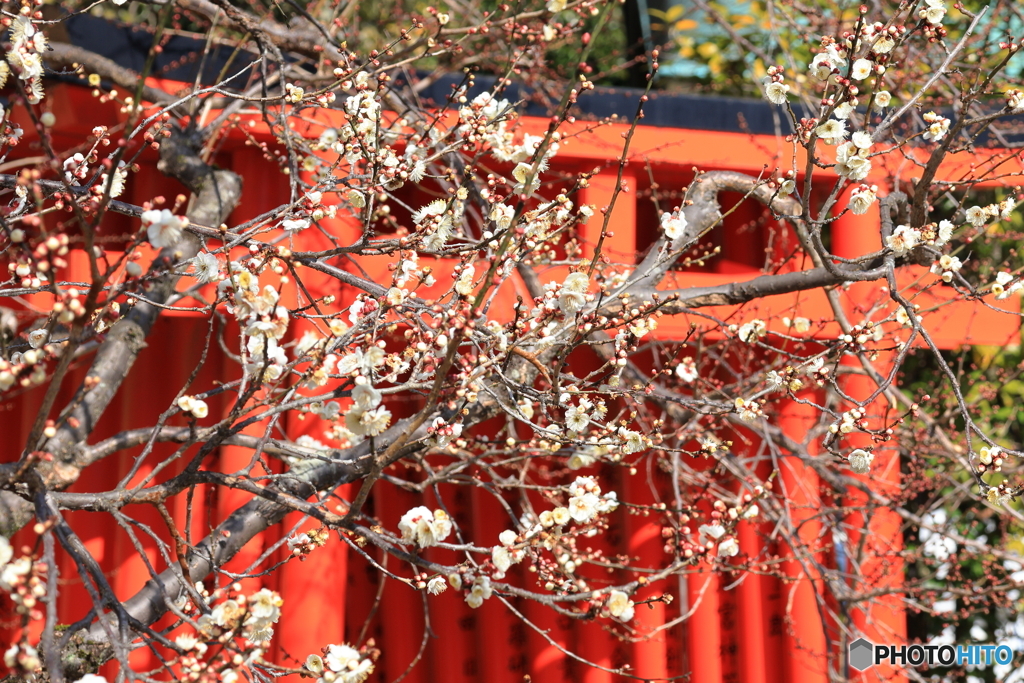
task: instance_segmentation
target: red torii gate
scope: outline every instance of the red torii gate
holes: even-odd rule
[[[651,637],[632,643],[619,641],[597,623],[573,623],[535,605],[525,605],[523,614],[558,644],[610,669],[629,662],[636,676],[655,681],[691,672],[694,683],[826,683],[827,641],[817,604],[819,588],[793,562],[785,568],[792,581],[751,574],[733,590],[727,590],[716,574],[698,571],[681,580],[675,602],[636,609],[635,628]],[[418,656],[424,627],[421,596],[399,582],[388,581],[335,540],[300,563],[292,561],[273,577],[246,580],[247,588],[271,587],[285,598],[285,613],[271,647],[274,660],[293,666],[325,645],[374,637],[383,646],[375,680],[394,681]],[[474,612],[452,590],[430,600],[430,625],[438,639],[404,679],[416,683],[428,681],[510,683],[528,674],[537,682],[609,683],[618,677],[573,661],[494,599]],[[130,376],[101,422],[94,438],[109,437],[143,416],[159,414],[196,363],[188,342],[205,335],[203,317],[174,309],[163,314]],[[656,175],[685,185],[694,167],[760,173],[763,156],[750,151],[776,148],[776,138],[735,133],[638,127],[631,146]],[[288,201],[287,186],[248,140],[272,141],[263,123],[255,117],[244,131],[226,139],[217,161],[245,178],[243,201],[231,220],[239,223]],[[575,173],[600,167],[578,202],[608,207],[614,190],[624,125],[615,124],[584,133],[582,125],[552,163],[557,169]],[[1003,344],[1018,337],[1018,319],[966,302],[945,302],[928,324],[939,347],[954,348],[964,344]],[[118,528],[96,524],[86,511],[67,515],[123,599],[137,591],[150,577],[145,563]],[[675,272],[676,287],[711,285],[756,277],[765,254],[763,235],[739,233],[740,224],[757,210],[744,207],[724,225],[723,251],[711,272]],[[86,89],[62,85],[49,92],[48,101],[57,118],[54,147],[69,146],[85,138],[97,122],[124,120],[115,105],[99,106]],[[632,190],[615,201],[614,234],[605,240],[605,254],[629,258],[645,247],[645,206],[636,200],[636,190],[648,182],[637,164],[624,168],[623,182]],[[780,481],[804,540],[813,546],[820,535],[818,477],[795,458],[783,458]],[[900,519],[891,511],[866,521],[875,560],[861,569],[876,587],[900,585]],[[821,290],[771,297],[742,309],[720,307],[714,314],[737,322],[756,317],[772,322],[784,315],[826,320],[833,315]],[[660,526],[643,518],[624,514],[617,536],[606,548],[637,556],[650,567],[663,562]],[[833,225],[834,254],[849,258],[878,250],[878,217],[847,214]],[[876,642],[899,642],[907,637],[899,601],[882,599],[867,611],[854,614],[855,626]],[[4,462],[15,458],[35,416],[35,394],[0,402],[0,421],[9,437],[0,449]],[[190,540],[195,540],[250,497],[236,490],[220,490],[194,499]],[[495,537],[504,528],[481,495],[455,496],[455,514],[481,538]],[[144,156],[140,173],[133,176],[123,200],[134,203],[180,191]],[[420,502],[414,495],[379,482],[371,501],[383,525],[394,530],[401,513]],[[88,610],[89,600],[69,558],[63,558],[60,614],[70,622]],[[86,470],[73,490],[94,491],[125,475],[133,463],[128,453]],[[266,547],[294,530],[296,514],[228,565],[237,572],[260,558]],[[897,454],[882,453],[870,485],[883,494],[900,486]],[[239,369],[214,348],[196,385],[234,378]],[[780,427],[798,439],[815,417],[793,401],[780,411]],[[879,298],[878,284],[858,283],[842,295],[849,314]],[[223,447],[211,467],[230,473],[248,464],[252,454],[240,447]],[[356,294],[315,273],[305,280],[313,295],[335,294],[345,306]],[[903,268],[899,282],[930,304],[943,303],[942,293],[914,286],[924,268]],[[682,338],[690,329],[690,319],[666,316],[654,334],[661,339]],[[322,126],[339,126],[342,114],[327,109],[297,133],[317,137]],[[759,524],[744,522],[740,528],[741,548],[752,555],[760,550]],[[623,477],[623,498],[640,502],[651,495],[643,480]],[[342,218],[321,222],[335,234],[354,242],[360,227]],[[292,439],[315,430],[315,420],[289,416],[284,428]],[[86,260],[73,251],[66,279],[88,281]],[[377,279],[387,281],[386,259],[367,257],[359,265]],[[848,394],[865,397],[870,391],[866,376],[844,378]],[[136,509],[131,514],[158,530],[164,525],[155,509]],[[310,229],[295,236],[296,249],[317,250],[317,235]],[[582,242],[592,252],[600,220],[583,227]],[[439,282],[449,274],[454,263],[439,258],[432,266]],[[85,373],[80,367],[65,384],[62,405]],[[128,218],[111,216],[112,232],[136,229]],[[178,500],[169,511],[180,526],[185,520],[185,502]],[[544,131],[548,120],[522,119],[528,132]],[[373,623],[362,623],[378,593],[382,602]],[[136,652],[139,666],[158,665],[149,652]],[[304,329],[298,320],[288,333],[299,339]],[[151,542],[145,549],[152,562],[160,562]],[[823,329],[822,338],[835,338],[835,325]],[[860,494],[850,492],[850,505],[862,502]],[[513,301],[514,291],[499,294]]]

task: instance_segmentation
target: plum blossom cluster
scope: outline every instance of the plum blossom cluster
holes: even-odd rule
[[[375,661],[380,652],[370,646],[358,649],[346,644],[331,644],[324,649],[321,655],[312,654],[308,656],[305,662],[305,668],[317,677],[317,683],[362,683],[373,673]]]
[[[197,622],[199,632],[205,637],[212,639],[219,639],[223,642],[233,637],[243,637],[252,643],[263,643],[270,640],[274,633],[273,626],[280,618],[283,601],[277,593],[264,588],[250,596],[246,596],[240,592],[240,587],[234,587],[235,597],[220,602],[207,613],[200,616]]]
[[[29,7],[25,6],[25,14],[15,18],[10,26],[9,38],[11,47],[6,54],[6,61],[0,61],[0,88],[4,85],[12,72],[23,82],[30,102],[37,105],[45,95],[42,80],[44,70],[42,56],[48,49],[45,35],[28,15]]]
[[[25,620],[42,620],[42,602],[46,596],[46,564],[34,562],[30,555],[15,556],[15,551],[6,537],[0,536],[0,590],[6,594],[15,607],[12,614],[16,614]],[[27,639],[28,634],[24,633],[18,642],[13,642],[3,655],[4,665],[13,672],[32,677],[40,671],[42,664],[39,652]]]
[[[426,548],[444,541],[449,535],[453,528],[452,521],[444,510],[439,509],[432,511],[424,506],[419,506],[406,512],[400,520],[398,526],[404,542],[413,543],[421,548]]]
[[[1024,287],[1024,282],[1007,271],[1001,271],[996,276],[994,281],[989,288],[991,292],[999,300],[1006,299],[1020,290]]]
[[[772,65],[767,70],[767,74],[763,80],[765,98],[773,104],[780,105],[785,104],[788,98],[788,93],[790,89],[789,85],[784,82],[784,78],[781,67]]]
[[[182,216],[176,216],[168,209],[151,209],[142,213],[141,217],[142,225],[146,229],[148,240],[153,247],[160,249],[173,246],[180,240],[184,230],[189,224],[188,219]]]

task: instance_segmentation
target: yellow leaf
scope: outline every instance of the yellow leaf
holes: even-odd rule
[[[756,58],[752,66],[753,73],[755,80],[760,81],[767,75],[767,71],[765,66],[763,62],[760,58]]]
[[[710,58],[718,53],[718,47],[713,43],[708,42],[702,44],[696,48],[699,55],[707,59]]]
[[[698,26],[698,22],[692,19],[682,19],[675,23],[674,28],[679,31],[686,31],[694,29]]]

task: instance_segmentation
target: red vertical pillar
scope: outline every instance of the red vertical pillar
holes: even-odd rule
[[[767,683],[767,671],[769,666],[766,660],[764,617],[765,613],[763,579],[759,571],[746,572],[735,591],[737,604],[737,643],[736,662],[738,679],[744,683]],[[742,557],[746,563],[764,555],[762,540],[758,535],[758,519],[748,521],[741,520],[736,527]],[[759,441],[745,436],[732,439],[738,455],[749,461],[756,453]],[[741,488],[736,493],[743,493]]]
[[[637,605],[632,625],[639,640],[632,645],[632,665],[634,675],[651,680],[667,678],[667,630],[656,630],[665,624],[665,602],[653,602],[647,605]],[[656,568],[663,566],[665,559],[660,525],[651,519],[639,514],[628,514],[626,518],[626,543],[628,554],[638,560],[637,567]],[[642,505],[651,505],[656,502],[646,471],[645,461],[641,460],[637,466],[637,473],[623,477],[623,496],[625,500]],[[634,601],[656,596],[661,592],[640,590],[633,597]]]
[[[876,507],[867,517],[861,512],[868,503],[868,496],[858,489],[852,488],[847,493],[846,504],[853,512],[845,519],[849,550],[863,547],[863,554],[859,559],[861,580],[854,590],[875,591],[889,589],[898,591],[903,579],[901,519],[894,510]],[[875,598],[853,610],[853,622],[865,637],[875,643],[906,643],[906,614],[897,592]],[[870,210],[862,216],[847,214],[833,224],[832,244],[835,255],[851,258],[876,251],[881,247],[879,214]],[[873,448],[875,457],[869,474],[862,478],[876,492],[891,498],[901,487],[899,455],[894,447]],[[866,310],[882,296],[877,283],[858,283],[850,286],[848,313],[852,324],[862,321]],[[875,381],[866,375],[850,374],[843,378],[843,390],[855,400],[866,400],[877,388]],[[865,407],[866,417],[872,428],[882,426],[886,401],[881,398]],[[872,448],[871,436],[855,431],[842,444],[849,448]],[[904,682],[907,676],[900,670],[885,666],[882,671],[873,668],[871,676]],[[875,370],[887,377],[892,367],[892,353],[882,353],[873,363]],[[859,359],[848,357],[843,363],[860,367]],[[865,674],[858,674],[857,679],[866,680]]]
[[[515,622],[516,617],[493,595],[472,613],[476,620],[477,676],[480,683],[511,683],[522,679],[522,673],[515,671],[523,654],[521,639],[517,636],[519,624]],[[497,545],[500,532],[509,527],[508,517],[503,508],[491,499],[492,493],[480,488],[474,488],[471,494],[473,513],[473,537],[478,546]],[[485,558],[477,558],[482,562]]]
[[[384,641],[381,645],[382,655],[382,672],[385,680],[393,681],[404,675],[402,680],[411,683],[425,683],[427,675],[426,651],[417,662],[425,631],[423,596],[417,590],[402,582],[383,575],[385,584],[381,598],[380,619]],[[375,514],[383,526],[390,531],[397,532],[398,523],[405,512],[422,504],[420,497],[379,480],[373,488]],[[388,558],[386,566],[389,572],[402,577],[411,577],[412,571],[408,565],[393,558]],[[401,478],[409,473],[397,473]]]
[[[780,459],[781,490],[779,494],[788,509],[793,528],[793,535],[789,543],[782,546],[783,570],[787,578],[782,588],[782,601],[787,607],[783,634],[785,677],[787,681],[805,683],[824,683],[827,679],[827,657],[824,626],[815,582],[818,578],[814,566],[822,525],[816,517],[820,509],[819,479],[812,469],[802,463],[793,453]],[[817,411],[813,406],[787,400],[780,409],[779,422],[784,433],[795,441],[801,442],[817,420]],[[812,395],[802,397],[812,399]]]

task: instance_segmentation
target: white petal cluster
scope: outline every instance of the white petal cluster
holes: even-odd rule
[[[5,83],[12,69],[20,80],[24,81],[30,104],[37,104],[44,96],[42,78],[44,70],[42,56],[48,49],[46,37],[29,17],[23,15],[14,18],[10,26],[9,39],[11,46],[6,55],[7,61],[3,63],[5,68],[0,71],[0,88]]]
[[[944,254],[931,266],[931,272],[939,275],[944,282],[948,283],[952,281],[954,273],[959,272],[963,265],[961,261],[958,257]]]
[[[178,242],[185,227],[189,225],[188,218],[175,216],[169,209],[158,210],[154,209],[141,213],[142,224],[147,230],[148,241],[156,248],[163,248],[172,246]]]
[[[486,599],[490,598],[493,592],[491,586],[490,577],[483,575],[478,575],[465,599],[467,603],[471,608],[476,609],[480,607]]]
[[[1024,92],[1018,89],[1011,88],[1006,91],[1005,95],[1007,103],[1006,105],[1010,112],[1010,113],[1017,114],[1024,112]]]
[[[866,78],[872,73],[874,64],[870,60],[862,58],[854,61],[851,72],[851,78],[858,81],[864,80]]]
[[[742,342],[753,344],[759,339],[765,336],[767,332],[767,327],[765,322],[759,319],[755,319],[740,326],[737,331],[737,336]]]
[[[784,83],[784,79],[781,68],[774,65],[768,68],[767,73],[763,80],[765,98],[774,105],[781,105],[786,103],[788,94],[790,87]]]
[[[587,293],[590,283],[589,275],[582,272],[574,272],[567,276],[558,293],[558,307],[567,315],[573,315],[583,308],[587,300]]]
[[[444,511],[439,509],[432,512],[424,506],[419,506],[408,511],[401,519],[398,525],[403,541],[412,542],[422,548],[433,546],[447,538],[453,527],[452,522]]]
[[[865,214],[870,208],[876,200],[877,186],[859,185],[851,194],[849,202],[849,208],[852,213],[860,215]]]
[[[681,237],[685,234],[687,226],[687,219],[681,210],[670,213],[666,212],[661,215],[661,227],[666,237],[670,240],[674,241]]]
[[[585,397],[581,397],[576,405],[571,406],[566,412],[565,417],[566,427],[572,432],[582,432],[590,423],[591,417],[590,413],[594,406],[593,402]]]
[[[734,408],[740,419],[745,422],[752,422],[764,414],[760,404],[756,400],[739,397],[734,400]]]
[[[1024,287],[1024,283],[1020,279],[1013,283],[1014,277],[1010,272],[1002,271],[997,274],[995,280],[991,286],[991,292],[995,295],[998,300],[1006,299]]]
[[[676,375],[683,381],[688,383],[693,382],[699,377],[695,360],[691,357],[684,357],[676,367],[675,370]]]
[[[846,126],[844,120],[834,119],[829,119],[814,130],[818,138],[827,144],[836,145],[844,141],[847,134]]]
[[[844,53],[834,44],[826,47],[825,51],[817,54],[812,61],[810,67],[810,71],[813,76],[819,80],[823,81],[827,80],[834,81],[846,64]]]
[[[870,470],[871,464],[874,458],[874,454],[868,450],[860,449],[856,449],[850,453],[848,457],[851,470],[855,473],[860,474],[867,474]]]
[[[911,227],[907,225],[898,225],[892,234],[885,239],[886,246],[890,248],[896,256],[904,255],[919,245],[922,240],[922,235],[920,230]]]
[[[205,401],[187,395],[183,395],[177,401],[177,406],[185,413],[189,413],[194,417],[198,419],[205,418],[209,413],[208,405]]]
[[[623,622],[628,622],[634,617],[634,603],[624,591],[614,590],[609,593],[608,599],[605,606],[611,616]]]
[[[924,114],[923,118],[928,125],[928,128],[922,136],[924,140],[938,141],[945,137],[950,127],[950,120],[933,112],[929,112]]]
[[[325,658],[316,655],[310,655],[306,661],[306,668],[314,674],[318,676],[317,683],[362,683],[374,671],[374,665],[371,658],[347,644],[333,644],[328,646]]]
[[[361,375],[356,380],[356,386],[352,392],[353,404],[345,416],[345,426],[352,434],[360,437],[367,436],[376,436],[384,432],[390,424],[392,414],[387,408],[381,405],[382,395]]]
[[[871,162],[869,158],[870,148],[859,147],[853,142],[846,142],[837,146],[835,171],[839,176],[855,181],[863,180],[871,172]]]
[[[917,14],[919,18],[923,19],[933,25],[940,25],[947,10],[944,4],[943,0],[925,0],[924,4],[920,7]]]
[[[640,452],[647,449],[649,445],[643,434],[637,431],[620,427],[617,433],[621,443],[621,449],[624,454],[630,454]]]
[[[220,275],[220,261],[212,254],[205,251],[201,251],[194,257],[188,260],[187,263],[191,268],[190,275],[201,283],[210,283],[219,279]]]

